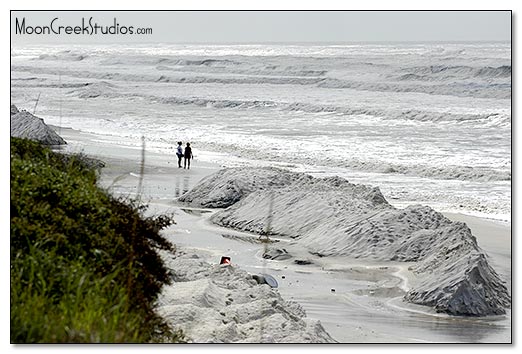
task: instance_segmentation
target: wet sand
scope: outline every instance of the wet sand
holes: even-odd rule
[[[135,196],[137,190],[140,174],[142,155],[141,144],[132,144],[130,140],[122,143],[114,143],[109,136],[101,136],[77,131],[72,129],[62,128],[59,133],[69,143],[61,148],[67,152],[82,153],[106,162],[106,166],[102,169],[101,184],[117,194]],[[162,153],[150,151],[146,141],[145,165],[143,183],[143,200],[159,199],[166,200],[173,200],[189,190],[202,178],[220,169],[219,165],[202,161],[196,158],[192,161],[190,169],[178,168],[174,141],[171,149]],[[202,153],[196,150],[195,155],[199,155]]]
[[[269,273],[279,282],[279,291],[284,298],[296,301],[305,308],[308,318],[321,321],[327,332],[337,341],[345,343],[422,343],[426,342],[447,343],[509,343],[511,339],[511,315],[483,318],[457,318],[433,313],[429,308],[405,303],[401,299],[408,282],[407,264],[395,262],[373,263],[339,257],[318,257],[310,254],[296,244],[284,240],[274,243],[278,247],[283,247],[293,254],[294,260],[268,260],[261,257],[265,247],[257,241],[257,236],[222,228],[212,224],[207,220],[212,213],[205,210],[185,208],[176,203],[175,199],[191,188],[201,179],[219,169],[218,165],[195,160],[191,170],[179,169],[173,149],[171,153],[146,153],[142,200],[149,204],[149,213],[173,213],[176,224],[164,231],[168,238],[179,247],[196,252],[205,261],[216,264],[223,254],[231,257],[233,264],[251,273]],[[140,146],[131,147],[113,144],[109,139],[62,128],[61,134],[69,143],[65,150],[85,153],[103,159],[107,165],[102,171],[100,183],[118,195],[135,195],[139,179],[141,152]],[[445,214],[448,218],[466,222],[478,240],[479,245],[491,256],[493,266],[511,286],[511,241],[510,226],[483,219],[457,214]],[[293,261],[299,258],[310,260],[312,264],[300,265]]]

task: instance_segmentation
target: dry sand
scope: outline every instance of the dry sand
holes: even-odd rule
[[[347,343],[408,342],[507,343],[511,342],[511,310],[504,316],[480,318],[459,318],[435,313],[426,307],[408,304],[400,299],[408,287],[408,272],[400,262],[371,262],[341,257],[323,257],[313,256],[300,246],[283,239],[270,245],[289,251],[294,258],[283,260],[263,259],[264,247],[256,240],[258,236],[219,227],[209,222],[211,214],[203,210],[180,207],[174,200],[191,188],[202,178],[218,170],[220,166],[195,161],[191,170],[178,169],[173,154],[147,154],[143,200],[150,202],[150,213],[166,212],[173,213],[177,224],[165,230],[165,234],[186,254],[196,254],[204,265],[202,269],[212,269],[223,255],[231,256],[234,266],[250,274],[269,273],[279,281],[278,291],[284,301],[296,301],[306,312],[305,322],[314,323],[317,319],[334,340]],[[111,188],[113,192],[121,194],[134,194],[138,179],[140,154],[139,146],[132,148],[114,144],[107,138],[62,129],[61,134],[69,143],[67,151],[83,152],[100,158],[109,164],[102,170],[102,184]],[[511,277],[511,243],[510,227],[483,219],[453,214],[446,214],[450,219],[465,221],[476,236],[480,247],[488,253],[490,262],[510,285]],[[177,296],[175,282],[170,289],[165,289],[170,300],[187,298],[181,290]],[[204,340],[201,333],[192,332],[187,328],[187,335]],[[166,318],[175,318],[175,311],[171,313],[162,312]],[[194,316],[198,320],[190,325],[197,329],[197,321],[203,322],[202,317]],[[295,260],[311,261],[311,264],[296,264]],[[268,332],[266,338],[275,338]],[[239,340],[249,340],[242,336]],[[303,333],[304,325],[299,331]]]

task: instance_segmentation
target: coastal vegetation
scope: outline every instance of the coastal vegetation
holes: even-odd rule
[[[67,155],[54,152],[38,143],[24,139],[11,138],[10,253],[11,309],[10,323],[12,343],[124,343],[175,342],[184,340],[182,333],[172,331],[158,314],[154,313],[154,302],[163,285],[169,283],[169,274],[157,252],[158,249],[174,251],[174,246],[161,236],[159,231],[174,222],[166,216],[145,217],[144,212],[147,208],[135,200],[116,198],[97,186],[97,170],[80,155]]]

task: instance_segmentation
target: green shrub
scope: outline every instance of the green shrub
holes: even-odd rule
[[[172,333],[151,307],[161,287],[169,282],[168,273],[155,249],[172,250],[172,245],[159,234],[159,230],[172,222],[168,217],[143,217],[145,208],[132,201],[117,200],[96,185],[97,172],[79,156],[66,156],[53,152],[37,143],[11,137],[11,343],[97,342],[131,342],[176,341],[181,339],[181,333]]]

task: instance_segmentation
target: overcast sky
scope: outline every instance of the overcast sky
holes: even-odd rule
[[[507,11],[488,12],[484,11],[434,11],[430,12],[388,11],[316,11],[312,12],[298,11],[266,11],[236,12],[232,11],[116,12],[61,12],[57,11],[45,12],[19,12],[11,12],[11,44],[66,43],[102,43],[123,42],[211,43],[310,42],[399,41],[509,41],[511,34],[511,13]],[[87,23],[91,16],[93,23],[103,26],[112,26],[116,17],[118,25],[137,28],[152,28],[152,34],[142,35],[98,35],[92,36],[79,34],[21,35],[15,33],[15,18],[21,24],[24,17],[26,27],[49,26],[52,20],[56,17],[55,26],[80,26],[83,17]]]

